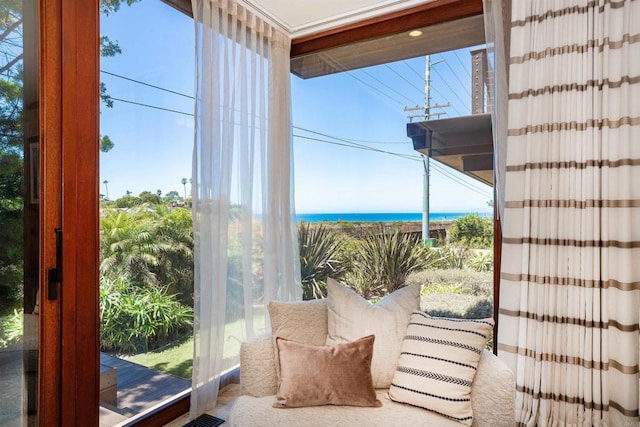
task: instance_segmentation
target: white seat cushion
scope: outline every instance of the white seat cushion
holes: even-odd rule
[[[355,426],[380,427],[400,426],[423,427],[460,427],[459,423],[423,409],[393,402],[386,397],[388,390],[380,389],[376,391],[377,398],[382,402],[382,407],[374,408],[329,405],[323,406],[282,409],[275,409],[271,406],[276,400],[275,396],[259,397],[241,396],[235,404],[228,419],[224,425],[236,427],[270,427],[274,426],[287,427],[293,426],[300,427]]]

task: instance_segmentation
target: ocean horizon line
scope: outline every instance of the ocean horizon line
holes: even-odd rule
[[[418,212],[402,212],[380,213],[363,213],[297,213],[296,218],[297,222],[394,222],[411,222],[422,221],[422,213]],[[454,220],[467,215],[478,215],[483,217],[492,218],[493,212],[430,212],[429,217],[430,221]]]

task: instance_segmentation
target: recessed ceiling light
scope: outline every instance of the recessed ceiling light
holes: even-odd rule
[[[409,36],[412,37],[418,37],[422,35],[424,33],[420,30],[414,30],[410,32],[409,31]]]

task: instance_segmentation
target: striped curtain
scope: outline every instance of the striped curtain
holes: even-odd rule
[[[517,387],[516,414],[518,426],[638,426],[639,388],[640,237],[640,0],[518,0],[512,2],[507,161],[499,320],[499,355],[515,371]]]

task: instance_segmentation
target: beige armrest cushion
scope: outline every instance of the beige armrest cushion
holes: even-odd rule
[[[277,390],[277,383],[274,346],[273,339],[271,334],[263,334],[241,344],[240,355],[240,361],[241,367],[240,372],[241,394],[257,397],[275,395]]]
[[[474,426],[509,427],[515,425],[515,380],[512,372],[502,361],[491,352],[484,350],[481,356],[476,374],[474,378],[471,393],[472,406],[473,410]]]

